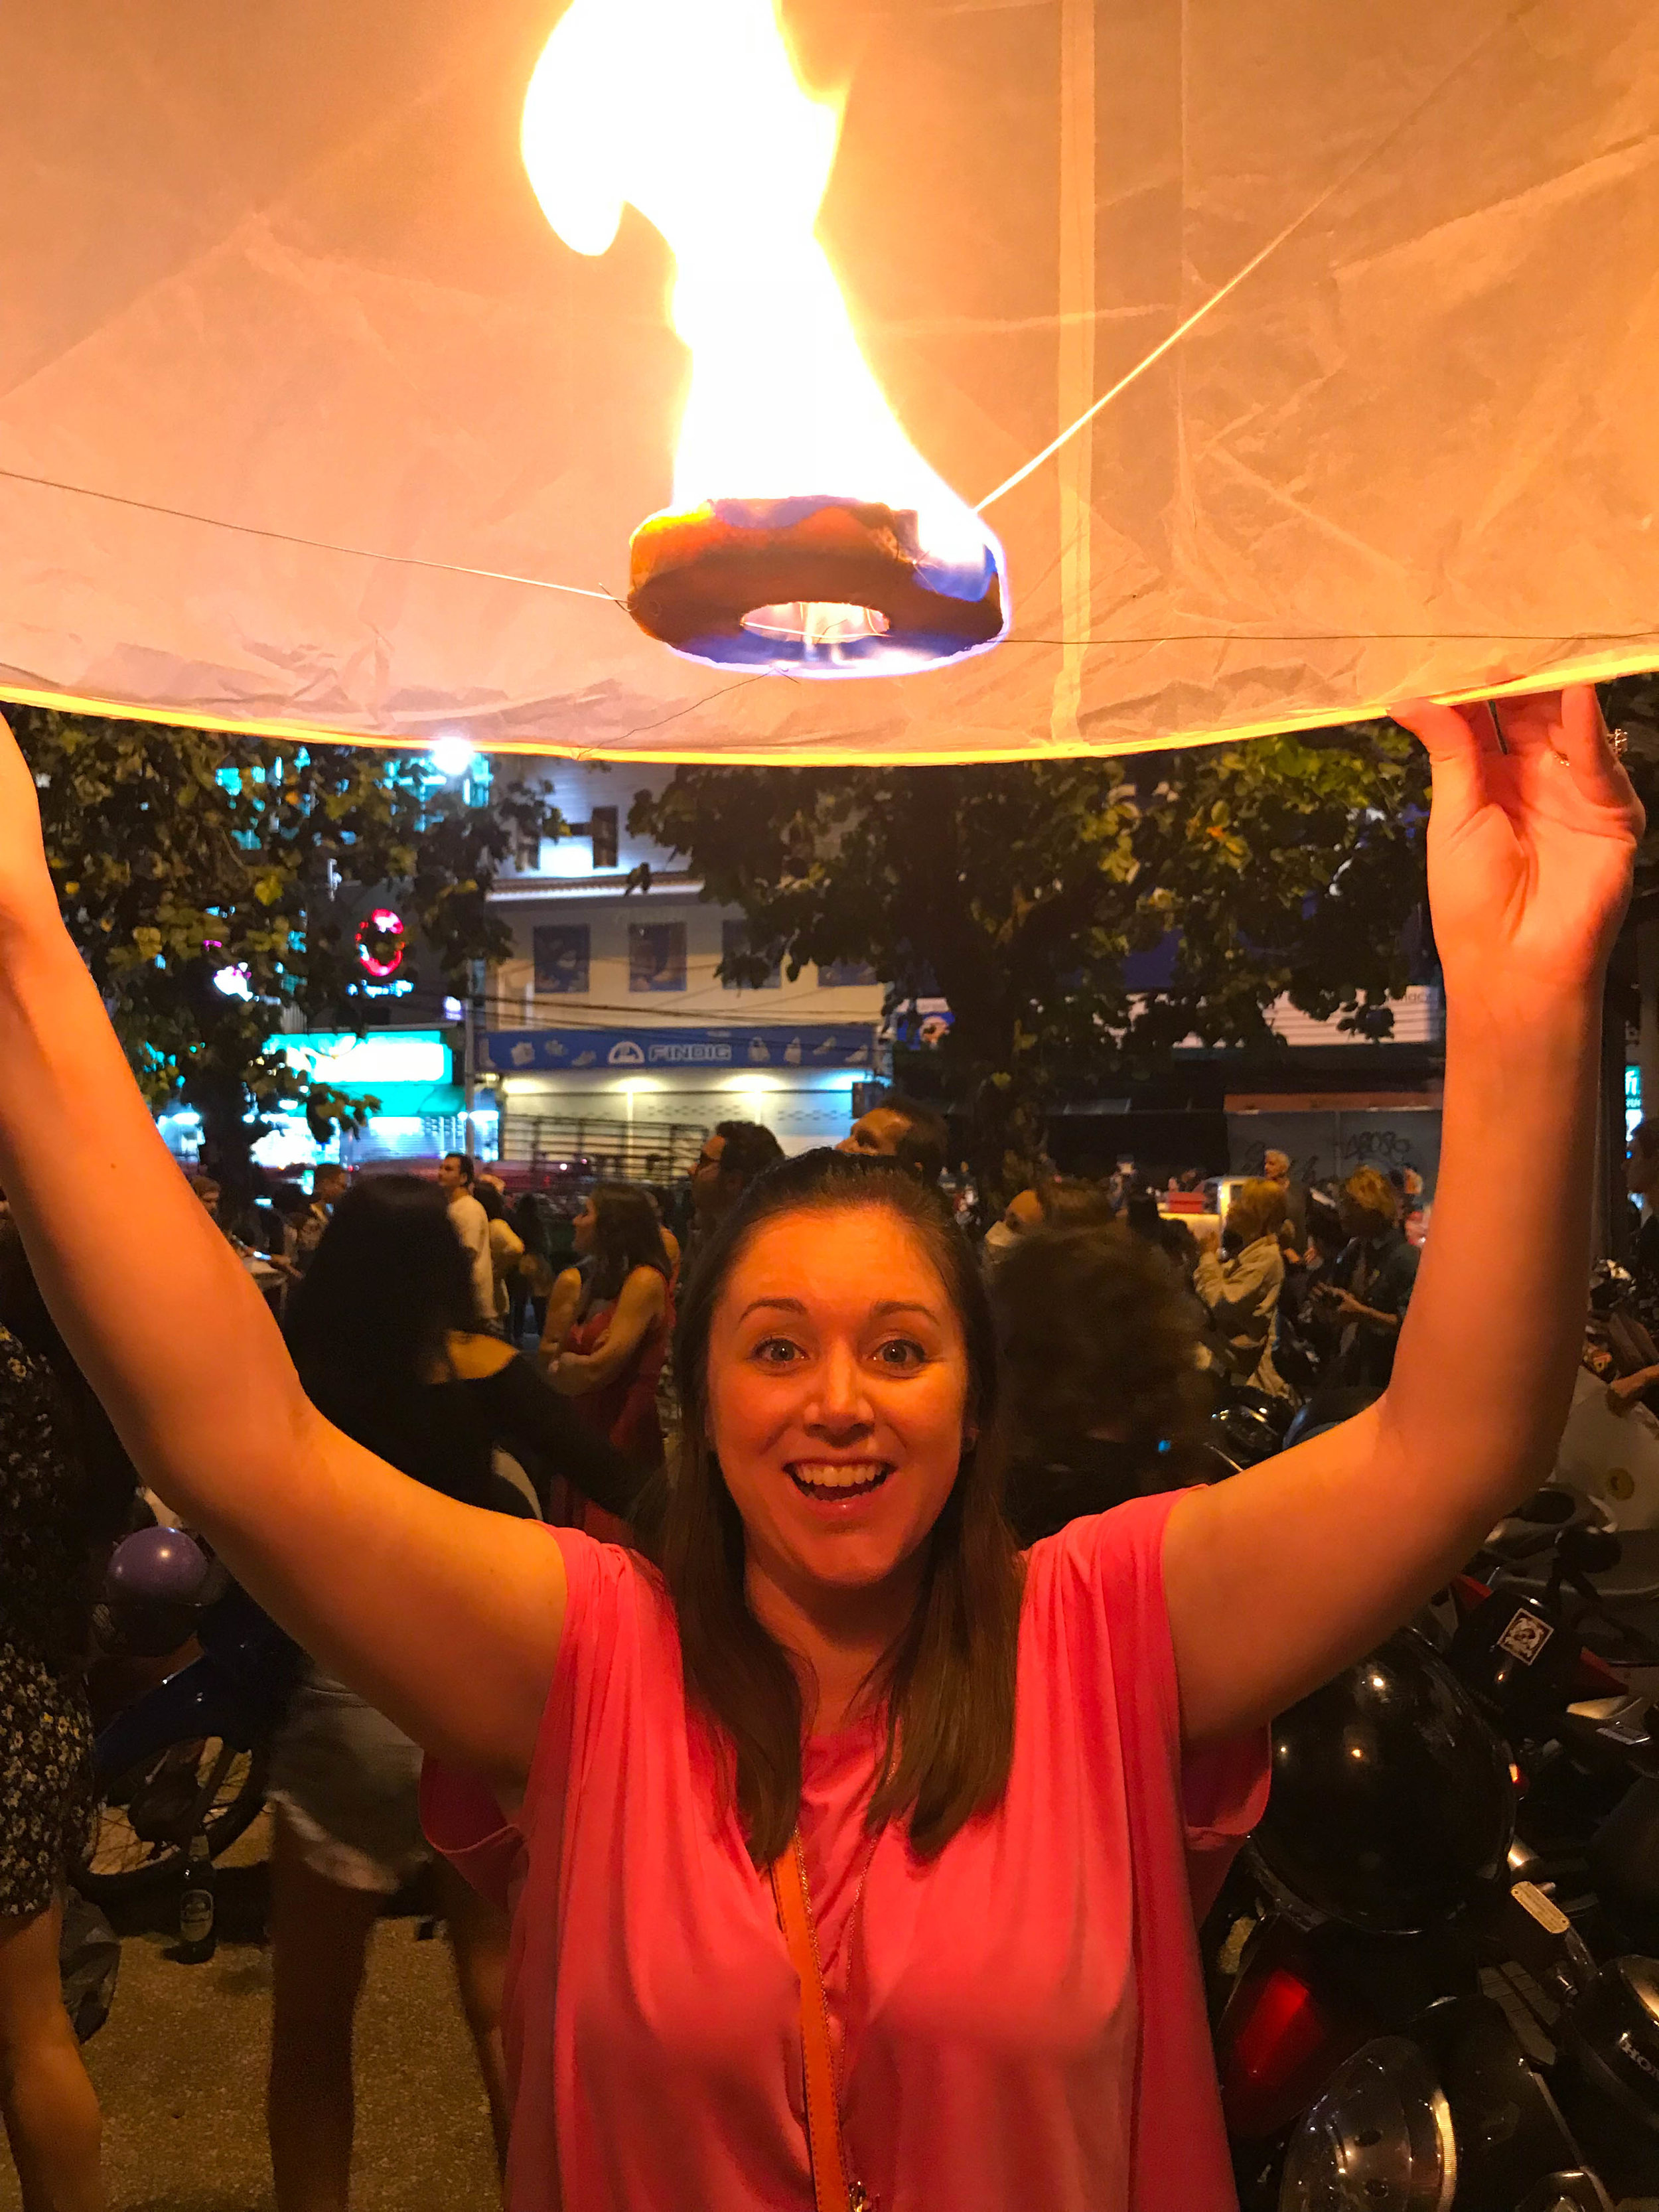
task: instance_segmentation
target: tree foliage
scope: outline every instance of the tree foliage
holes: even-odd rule
[[[426,757],[368,748],[285,746],[252,737],[15,708],[13,724],[39,788],[48,857],[66,922],[100,990],[133,1069],[152,1103],[175,1098],[201,1111],[217,1170],[234,1181],[246,1171],[249,1111],[303,1097],[316,1125],[353,1113],[349,1101],[309,1087],[284,1059],[263,1048],[289,1008],[309,1028],[356,1028],[365,1012],[354,939],[361,913],[341,886],[390,886],[447,981],[460,986],[472,961],[504,957],[509,933],[485,902],[496,868],[522,839],[558,833],[559,819],[542,787],[516,784],[480,806],[435,785]],[[242,970],[248,995],[226,995],[213,981],[226,968]]]
[[[1428,781],[1426,757],[1410,737],[1389,723],[1368,723],[1309,736],[1271,738],[1171,756],[1136,835],[1137,890],[1142,915],[1162,919],[1174,939],[1169,985],[1138,1008],[1129,1042],[1142,1058],[1195,1033],[1206,1042],[1276,1050],[1267,1013],[1282,996],[1308,1014],[1376,1036],[1389,1034],[1388,999],[1401,994],[1427,949],[1424,843]]]
[[[865,960],[889,981],[890,1002],[940,994],[953,1011],[940,1065],[959,1095],[974,1100],[981,1174],[1000,1181],[1000,1153],[1029,1144],[1030,1109],[1063,1081],[1109,1079],[1154,1065],[1186,1036],[1269,1052],[1277,1048],[1267,1012],[1282,995],[1321,1018],[1337,1012],[1370,1034],[1385,1029],[1383,1002],[1407,982],[1413,924],[1422,912],[1426,764],[1411,740],[1390,724],[1369,724],[1127,762],[1087,759],[981,768],[680,769],[661,793],[636,796],[629,826],[687,859],[711,898],[743,909],[751,951],[727,963],[732,981],[758,982],[768,963]],[[1167,984],[1152,994],[1130,990],[1125,956],[1162,947],[1171,963]]]

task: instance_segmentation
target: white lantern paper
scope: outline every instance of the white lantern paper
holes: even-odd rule
[[[669,499],[687,356],[668,325],[668,249],[632,209],[605,254],[573,252],[542,214],[519,151],[525,92],[561,9],[544,0],[399,0],[398,6],[63,0],[0,19],[9,138],[0,222],[0,691],[14,697],[297,734],[427,743],[441,729],[490,748],[651,759],[940,761],[1104,750],[1334,721],[1413,691],[1468,692],[1659,664],[1659,14],[1642,0],[1406,0],[1370,10],[1303,0],[902,0],[884,9],[783,0],[780,13],[806,80],[845,88],[842,134],[818,227],[866,357],[908,439],[947,484],[975,505],[1127,377],[1119,395],[987,510],[1008,557],[1013,630],[988,653],[921,674],[822,684],[700,665],[642,635],[625,613],[629,532]],[[698,114],[686,113],[682,160],[698,161]]]

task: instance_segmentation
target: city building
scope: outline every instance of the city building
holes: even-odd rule
[[[503,1160],[525,1163],[596,1158],[617,1162],[617,1170],[656,1179],[690,1167],[706,1131],[725,1118],[763,1121],[789,1153],[840,1140],[849,1127],[861,1089],[884,1075],[882,983],[867,968],[807,968],[793,981],[775,965],[763,985],[740,988],[718,977],[722,959],[747,944],[740,913],[706,901],[683,860],[629,834],[627,816],[636,792],[665,785],[672,769],[558,764],[553,781],[569,834],[543,843],[499,877],[490,899],[514,931],[514,955],[490,971],[475,1050],[480,1099],[494,1096]]]

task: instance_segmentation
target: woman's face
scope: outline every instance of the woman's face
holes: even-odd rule
[[[746,1531],[749,1566],[787,1590],[877,1585],[913,1559],[932,1529],[955,1483],[963,1448],[969,1376],[962,1328],[933,1262],[907,1223],[882,1206],[781,1215],[755,1232],[726,1279],[712,1322],[708,1370],[710,1438]]]
[[[574,1246],[578,1254],[586,1256],[592,1252],[597,1224],[597,1214],[592,1197],[586,1200],[573,1224]]]

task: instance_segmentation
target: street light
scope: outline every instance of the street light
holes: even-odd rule
[[[457,733],[447,733],[437,737],[429,747],[428,757],[435,772],[446,781],[459,780],[469,774],[477,757],[476,750],[465,738]]]

